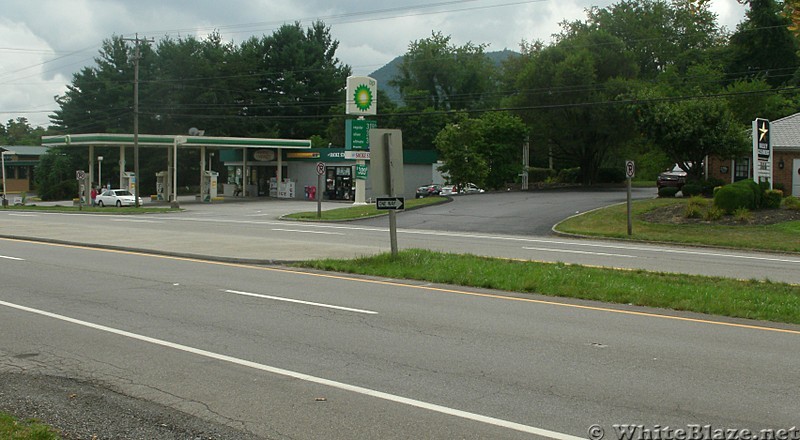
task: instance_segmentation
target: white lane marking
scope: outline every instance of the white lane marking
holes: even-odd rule
[[[547,248],[524,247],[521,249],[528,250],[545,251],[549,252],[560,253],[568,253],[589,255],[606,256],[620,257],[627,258],[637,258],[637,256],[632,255],[620,254],[606,253],[574,250],[570,250]]]
[[[351,308],[320,303],[306,301],[288,298],[253,293],[231,290],[223,290],[223,292],[246,296],[261,298],[301,304],[347,311],[366,314],[378,314],[378,312],[360,309]]]
[[[9,213],[8,216],[23,217],[38,217],[38,215],[36,214],[23,214]]]
[[[345,383],[254,362],[180,344],[146,336],[45,311],[3,301],[0,301],[0,305],[19,310],[71,323],[93,329],[177,350],[220,361],[247,367],[266,372],[326,386],[389,401],[461,418],[496,426],[559,440],[586,440],[582,437],[579,437],[491,417],[417,400]]]
[[[339,235],[341,236],[346,234],[336,232],[316,231],[298,230],[290,229],[286,229],[274,228],[271,230],[275,231],[290,232],[305,233],[312,234],[335,235]]]
[[[112,221],[117,222],[121,222],[142,223],[152,223],[156,224],[163,223],[160,221],[147,220],[135,219],[124,219],[114,218],[116,219],[112,219]]]
[[[19,261],[25,261],[24,259],[15,257],[7,256],[0,255],[0,259],[5,259]]]

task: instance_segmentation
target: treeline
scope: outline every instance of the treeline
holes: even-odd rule
[[[552,160],[557,169],[579,167],[578,179],[585,183],[596,182],[601,168],[623,166],[623,159],[636,159],[639,176],[653,179],[658,170],[674,162],[700,164],[706,155],[735,156],[747,151],[749,123],[756,117],[775,119],[794,113],[798,107],[798,46],[788,2],[749,0],[747,15],[734,31],[720,27],[706,0],[624,0],[605,8],[590,8],[585,19],[564,23],[552,42],[528,41],[521,44],[520,53],[498,66],[486,58],[486,45],[470,43],[459,46],[440,33],[410,43],[393,83],[403,99],[398,104],[379,91],[378,126],[403,129],[405,148],[439,150],[454,180],[467,180],[494,188],[519,178],[522,142],[529,139],[532,166],[547,167]],[[140,131],[144,133],[184,134],[190,126],[203,129],[207,135],[297,138],[312,139],[315,146],[344,145],[344,84],[352,69],[335,57],[338,46],[325,23],[317,22],[305,29],[298,23],[284,25],[272,34],[235,44],[225,42],[217,32],[206,38],[166,38],[140,47]],[[132,132],[134,45],[118,36],[105,41],[94,65],[75,73],[66,93],[56,99],[60,108],[51,116],[54,133]],[[700,167],[688,171],[699,177]]]

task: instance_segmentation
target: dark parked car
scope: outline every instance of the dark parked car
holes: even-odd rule
[[[668,170],[659,174],[657,178],[657,186],[659,189],[663,187],[675,187],[680,190],[686,182],[687,173],[680,168],[676,163],[671,170]]]
[[[416,193],[416,198],[420,198],[432,196],[436,196],[440,195],[442,186],[437,184],[430,184],[417,188]]]

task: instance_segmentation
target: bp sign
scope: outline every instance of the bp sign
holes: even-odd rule
[[[364,76],[352,76],[347,78],[346,89],[346,114],[351,115],[363,116],[374,115],[377,113],[377,81],[372,78]]]

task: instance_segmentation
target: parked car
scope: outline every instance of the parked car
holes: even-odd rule
[[[114,206],[118,207],[125,206],[135,206],[135,196],[126,189],[106,189],[96,197],[95,201],[100,207],[109,206]],[[139,197],[139,205],[142,205],[142,199]]]
[[[660,173],[657,178],[657,186],[659,189],[663,187],[675,187],[680,190],[686,182],[687,173],[676,163],[672,168]]]
[[[458,194],[458,189],[456,185],[446,185],[441,187],[440,195],[445,196],[454,195]]]
[[[478,193],[482,193],[485,192],[484,189],[479,188],[478,186],[473,183],[468,183],[461,185],[459,188],[459,193],[464,194]]]
[[[416,193],[416,198],[420,198],[432,196],[438,196],[441,192],[442,186],[437,184],[431,184],[425,185],[417,188]]]

